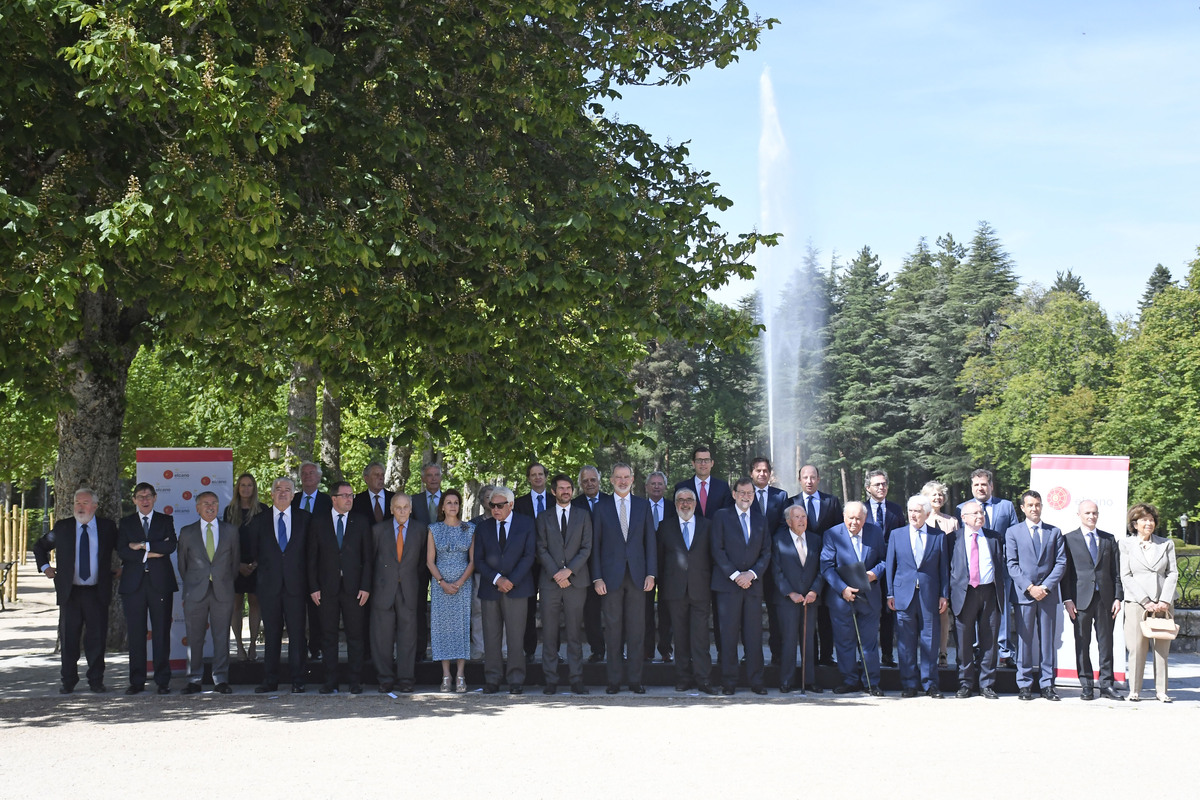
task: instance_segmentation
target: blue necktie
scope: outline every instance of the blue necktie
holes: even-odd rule
[[[87,581],[91,578],[90,555],[90,537],[88,531],[88,524],[82,524],[79,551],[79,566],[78,573],[79,579],[83,582]]]
[[[339,514],[338,518],[336,534],[339,550],[342,548],[344,533],[344,515]]]
[[[815,507],[814,498],[811,494],[807,499],[806,504],[806,512],[808,516],[808,527],[813,528],[816,524],[816,512]]]
[[[748,516],[745,512],[740,515],[745,541],[748,544],[750,536],[750,533],[748,525]]]
[[[1087,533],[1088,547],[1094,566],[1098,561],[1098,549],[1096,541],[1096,536],[1094,532]]]
[[[686,547],[690,552],[690,548],[692,541],[690,531],[690,522],[683,522],[682,531]]]
[[[878,527],[886,532],[884,517],[884,507],[882,503],[876,505],[876,523]]]
[[[285,550],[287,545],[287,535],[286,526],[284,520],[284,515],[281,513],[278,518],[277,537],[281,551]]]
[[[536,515],[540,515],[544,512],[545,508],[544,495],[538,495],[537,499],[536,510]]]
[[[654,526],[656,531],[662,521],[660,504],[662,502],[660,501],[653,504],[654,518]]]
[[[149,529],[149,516],[143,516],[143,532],[148,541]]]

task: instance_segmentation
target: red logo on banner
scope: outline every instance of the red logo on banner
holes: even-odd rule
[[[168,515],[173,514],[174,508],[170,505],[166,505],[163,510],[163,513],[168,514]]]
[[[1056,487],[1047,492],[1046,503],[1053,509],[1057,511],[1062,510],[1068,506],[1071,500],[1071,496],[1068,490],[1062,487]]]
[[[163,472],[164,479],[168,480],[172,479],[174,474],[173,471],[168,469]]]
[[[184,491],[182,494],[182,499],[187,500],[193,499],[192,498],[192,493],[189,491]]]
[[[200,481],[203,486],[208,486],[211,482],[211,478],[207,476],[203,476]]]

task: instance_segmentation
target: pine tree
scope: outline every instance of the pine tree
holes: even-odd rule
[[[1139,304],[1139,317],[1143,316],[1146,310],[1150,307],[1161,292],[1166,288],[1174,285],[1170,271],[1160,263],[1155,266],[1148,281],[1146,289]]]

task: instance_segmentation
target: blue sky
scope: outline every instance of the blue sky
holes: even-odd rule
[[[1161,262],[1180,279],[1200,242],[1200,0],[989,2],[954,0],[851,2],[748,0],[752,12],[783,22],[764,36],[760,48],[724,70],[703,69],[683,88],[628,89],[615,110],[623,121],[637,123],[662,140],[689,141],[693,164],[710,173],[736,205],[718,217],[729,231],[775,230],[784,232],[789,244],[761,259],[760,284],[769,292],[811,239],[826,264],[835,251],[845,262],[866,244],[881,257],[885,271],[894,273],[922,235],[931,242],[947,231],[966,243],[981,219],[994,226],[1023,283],[1051,284],[1057,270],[1072,269],[1111,316],[1133,313],[1153,266]],[[778,125],[774,158],[759,159],[764,124],[764,73],[773,89]],[[730,303],[750,288],[743,284],[719,292],[716,298]]]

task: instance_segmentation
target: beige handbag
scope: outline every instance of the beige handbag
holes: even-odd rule
[[[1172,619],[1166,617],[1165,614],[1159,615],[1146,616],[1141,622],[1141,631],[1144,637],[1151,639],[1174,640],[1177,636],[1180,629],[1178,625],[1174,623]]]

